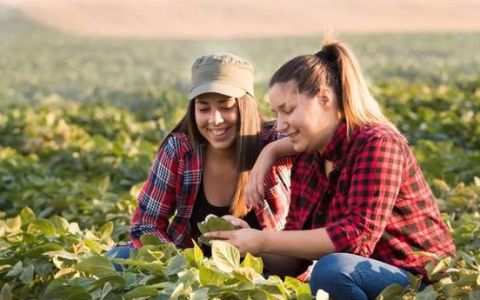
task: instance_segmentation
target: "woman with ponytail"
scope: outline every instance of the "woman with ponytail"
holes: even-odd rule
[[[247,198],[252,205],[262,198],[264,192],[262,180],[276,158],[288,154],[297,153],[292,170],[291,185],[291,202],[285,230],[281,232],[263,232],[246,227],[237,231],[209,233],[208,237],[228,240],[244,253],[261,254],[267,263],[292,265],[293,259],[318,260],[311,271],[310,285],[314,294],[319,288],[327,291],[333,299],[373,299],[388,285],[395,283],[406,286],[409,282],[408,274],[422,275],[427,280],[425,266],[431,259],[419,252],[429,252],[441,256],[455,255],[455,249],[448,229],[442,221],[436,201],[406,140],[384,115],[375,99],[371,96],[354,55],[344,43],[328,39],[317,54],[298,56],[287,62],[274,73],[269,84],[269,98],[272,109],[278,114],[277,129],[289,138],[275,142],[265,147],[252,171],[246,190]]]
[[[208,214],[214,214],[218,216],[233,215],[246,224],[257,229],[281,230],[284,226],[289,204],[289,186],[291,162],[289,158],[279,160],[267,175],[264,182],[267,191],[261,204],[251,208],[246,205],[244,190],[249,174],[259,153],[266,144],[282,137],[275,129],[273,125],[262,121],[254,96],[253,81],[253,68],[250,63],[239,57],[228,53],[218,53],[198,57],[192,66],[192,80],[188,96],[190,100],[185,116],[161,144],[144,185],[139,195],[131,226],[131,234],[132,240],[129,246],[117,247],[108,252],[110,257],[127,258],[134,247],[142,246],[140,238],[143,234],[153,234],[162,241],[171,242],[182,248],[193,246],[192,240],[196,241],[201,234],[196,224],[202,222]]]

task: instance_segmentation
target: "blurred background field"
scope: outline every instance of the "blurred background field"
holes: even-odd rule
[[[190,65],[196,56],[209,52],[228,51],[249,59],[256,68],[256,95],[263,113],[270,114],[265,95],[268,78],[278,66],[294,55],[317,52],[323,36],[189,39],[83,37],[60,32],[31,21],[12,8],[0,7],[0,212],[0,283],[2,296],[15,295],[15,299],[47,295],[45,288],[52,280],[79,274],[96,275],[79,268],[57,273],[94,254],[102,254],[116,242],[128,240],[128,226],[135,204],[135,197],[144,180],[159,143],[185,112]],[[480,33],[462,31],[442,33],[349,33],[338,36],[349,43],[357,54],[372,91],[392,120],[408,138],[435,194],[460,252],[459,256],[432,270],[432,276],[446,275],[450,279],[428,291],[434,298],[480,299],[479,281],[480,243]],[[136,283],[115,285],[112,280],[110,295],[135,289]],[[79,230],[61,232],[60,228],[78,222]],[[97,286],[85,289],[85,295],[96,298]],[[42,251],[32,254],[28,249],[50,244]],[[42,220],[49,220],[56,230],[52,231]],[[410,296],[405,289],[395,295]],[[50,252],[61,249],[69,255]],[[105,288],[107,280],[99,288]]]

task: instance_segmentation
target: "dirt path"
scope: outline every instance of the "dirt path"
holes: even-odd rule
[[[366,1],[348,0],[155,0],[0,0],[0,4],[16,8],[32,19],[63,31],[80,35],[122,37],[165,37],[186,38],[217,37],[250,37],[321,34],[327,30],[339,32],[381,32],[404,31],[480,31],[480,0],[370,0]]]

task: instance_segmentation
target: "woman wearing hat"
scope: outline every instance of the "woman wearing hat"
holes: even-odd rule
[[[266,194],[262,203],[250,209],[245,204],[243,192],[251,168],[264,145],[279,138],[275,130],[263,123],[257,108],[253,88],[253,67],[242,58],[229,54],[220,53],[199,57],[192,66],[192,81],[188,96],[190,101],[184,117],[162,143],[148,174],[148,178],[139,195],[131,226],[131,244],[136,247],[141,246],[140,236],[144,234],[153,234],[165,242],[173,242],[176,246],[184,248],[193,245],[192,240],[196,240],[200,234],[196,223],[203,221],[207,215],[233,215],[253,228],[279,230],[284,226],[289,203],[290,159],[279,160],[265,180]],[[117,247],[110,251],[109,256],[128,257],[131,249]]]
[[[427,278],[426,266],[432,258],[421,253],[429,252],[441,257],[455,254],[455,247],[448,229],[443,222],[434,196],[405,138],[381,111],[378,103],[370,94],[353,52],[344,43],[328,38],[317,54],[296,56],[280,67],[270,79],[269,101],[278,118],[277,129],[289,138],[269,144],[262,152],[258,160],[262,166],[283,153],[298,152],[292,168],[291,187],[291,203],[285,231],[277,232],[260,231],[248,228],[234,231],[206,233],[211,238],[225,239],[239,248],[241,253],[280,255],[276,261],[286,263],[293,258],[318,260],[313,269],[310,282],[313,294],[319,289],[327,291],[333,299],[374,299],[390,283],[405,286],[409,283],[409,273]],[[253,203],[263,194],[263,187],[256,184],[268,168],[253,169],[247,191],[247,199]]]

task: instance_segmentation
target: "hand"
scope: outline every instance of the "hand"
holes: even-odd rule
[[[272,167],[275,162],[276,158],[274,154],[270,150],[269,144],[261,152],[256,161],[251,171],[249,176],[248,181],[245,187],[245,197],[246,203],[248,207],[254,207],[262,204],[262,201],[264,197],[264,180],[268,172]]]
[[[224,240],[230,243],[239,249],[241,256],[243,256],[248,252],[253,255],[257,255],[262,252],[262,246],[264,238],[263,235],[264,232],[260,230],[248,228],[236,230],[230,231],[218,231],[205,233],[205,237],[212,239]]]
[[[228,221],[235,226],[236,229],[250,228],[250,225],[244,220],[240,218],[230,215],[225,215],[221,217]]]

